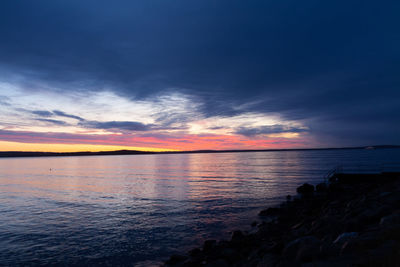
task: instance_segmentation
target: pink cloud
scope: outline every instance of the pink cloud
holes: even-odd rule
[[[109,134],[105,135],[83,134],[61,133],[18,131],[12,131],[0,130],[0,140],[27,143],[60,144],[80,144],[103,145],[133,146],[138,147],[146,147],[185,150],[194,150],[213,149],[217,150],[232,149],[249,149],[305,147],[308,143],[307,139],[303,138],[287,139],[289,138],[272,138],[268,139],[259,137],[246,137],[239,135],[231,135],[201,134],[202,135],[189,134],[155,133],[153,137],[151,133],[137,134]]]

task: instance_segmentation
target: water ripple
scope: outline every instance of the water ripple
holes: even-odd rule
[[[172,253],[197,246],[206,238],[228,238],[232,230],[238,227],[250,229],[249,224],[256,219],[257,212],[262,208],[278,203],[288,194],[293,194],[298,185],[305,182],[317,183],[327,171],[337,165],[345,162],[360,164],[392,162],[400,157],[400,150],[383,149],[377,150],[308,151],[164,155],[144,155],[100,157],[24,158],[0,159],[0,265],[66,265],[70,266],[107,265],[125,266],[135,264],[142,266],[159,262]]]

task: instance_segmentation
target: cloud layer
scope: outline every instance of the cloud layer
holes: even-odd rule
[[[203,133],[216,134],[268,139],[271,134],[297,133],[297,139],[308,135],[310,146],[334,146],[400,143],[400,75],[400,34],[398,30],[400,2],[384,1],[378,4],[374,1],[277,1],[161,1],[120,1],[113,3],[106,1],[19,1],[5,0],[0,11],[0,51],[1,115],[9,117],[0,121],[3,130],[26,130],[31,123],[29,115],[16,109],[27,109],[39,124],[68,127],[64,131],[95,130],[124,134],[135,132],[158,135],[172,132],[178,136]],[[249,114],[257,114],[259,122],[246,123],[236,121]],[[21,103],[22,96],[16,95],[12,86],[32,100]],[[280,121],[262,122],[265,118],[278,117]],[[60,98],[68,100],[61,104]],[[232,126],[225,121],[230,118]]]

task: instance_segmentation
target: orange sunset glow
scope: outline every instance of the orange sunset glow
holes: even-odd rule
[[[40,109],[31,103],[32,96],[25,95],[23,89],[9,85],[3,85],[8,91],[8,105],[0,107],[0,110],[9,115],[3,119],[3,127],[0,131],[0,151],[31,151],[54,152],[103,151],[119,150],[164,151],[216,150],[251,149],[302,148],[310,144],[312,139],[309,134],[309,129],[300,121],[288,120],[276,114],[267,114],[251,112],[245,112],[241,114],[206,116],[200,110],[197,103],[188,95],[175,93],[163,95],[151,100],[142,100],[128,99],[110,92],[102,92],[93,94],[90,99],[82,99],[76,100],[73,95],[67,94],[60,96],[39,93],[35,96],[40,98]],[[10,111],[10,105],[16,107]],[[66,107],[60,111],[59,106]]]

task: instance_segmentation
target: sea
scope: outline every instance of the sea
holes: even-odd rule
[[[250,224],[255,221],[260,222],[258,212],[265,208],[277,205],[289,195],[296,196],[296,188],[303,183],[317,184],[325,180],[328,172],[338,166],[349,166],[353,169],[365,170],[366,166],[372,170],[378,170],[400,162],[400,149],[346,149],[336,150],[271,151],[259,152],[131,155],[16,158],[0,158],[0,266],[30,265],[95,266],[157,266],[173,254],[182,253],[199,246],[207,239],[229,239],[233,230],[254,231]]]

